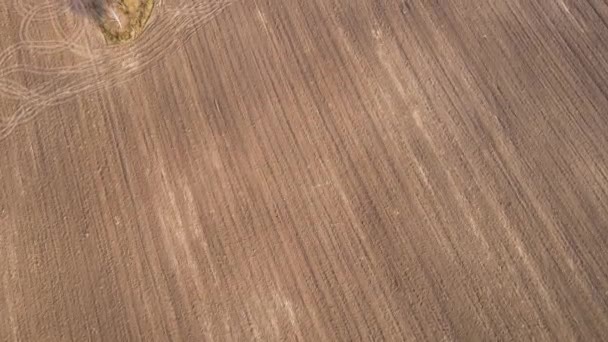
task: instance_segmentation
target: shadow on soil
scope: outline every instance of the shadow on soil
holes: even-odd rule
[[[74,14],[86,17],[98,23],[107,13],[107,9],[111,2],[117,0],[67,0],[69,4],[69,7]]]

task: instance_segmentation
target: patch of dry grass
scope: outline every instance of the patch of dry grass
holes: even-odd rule
[[[109,43],[119,43],[129,41],[135,38],[141,34],[145,28],[154,7],[154,0],[110,0],[108,4],[103,16],[100,20],[100,26],[105,37]]]

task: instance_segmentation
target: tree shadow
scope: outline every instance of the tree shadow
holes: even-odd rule
[[[85,17],[96,22],[100,22],[107,13],[107,9],[112,0],[67,0],[70,9],[74,14]]]

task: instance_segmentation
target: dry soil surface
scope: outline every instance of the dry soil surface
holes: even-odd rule
[[[197,0],[162,0],[143,35],[135,43],[107,48],[97,28],[58,0],[0,1],[0,341],[410,341],[528,341],[607,341],[608,335],[608,4],[601,0]]]

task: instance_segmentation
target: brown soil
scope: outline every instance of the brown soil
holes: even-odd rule
[[[176,35],[177,47],[128,81],[49,106],[0,140],[0,341],[410,341],[602,341],[608,337],[608,6],[600,0],[494,1],[238,0],[192,35]],[[0,49],[19,41],[19,19],[8,1],[0,3]],[[10,115],[20,107],[15,99],[0,96],[0,125],[10,125]],[[0,92],[20,95],[20,88],[2,79],[8,72],[0,61]],[[71,23],[57,21],[31,34],[50,34]],[[26,86],[45,76],[40,73],[21,78]]]

